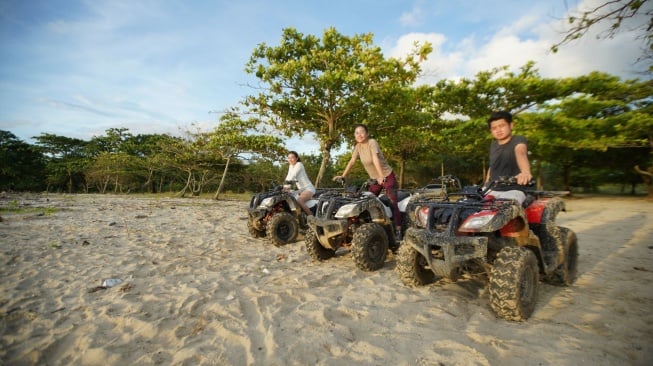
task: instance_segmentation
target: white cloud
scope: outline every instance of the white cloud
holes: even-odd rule
[[[424,23],[425,17],[425,13],[419,3],[416,3],[410,11],[402,13],[399,19],[400,24],[405,27],[413,27],[418,26]]]
[[[633,34],[624,32],[612,39],[596,41],[598,29],[552,55],[548,49],[561,38],[565,23],[550,14],[561,14],[562,0],[504,1],[469,0],[461,1],[438,0],[378,3],[371,10],[368,2],[338,1],[339,6],[326,7],[299,0],[274,5],[262,0],[201,2],[112,0],[106,1],[83,0],[79,2],[63,2],[56,6],[46,2],[10,2],[10,11],[0,14],[0,46],[4,62],[0,64],[0,129],[8,129],[25,139],[45,131],[72,137],[88,138],[109,128],[127,127],[132,133],[178,133],[180,128],[195,123],[209,131],[217,123],[215,117],[206,112],[235,106],[243,95],[252,93],[252,89],[241,86],[255,77],[244,73],[243,68],[255,46],[263,41],[275,46],[283,27],[295,27],[301,32],[319,35],[321,30],[334,25],[340,32],[373,33],[384,40],[380,45],[388,56],[402,58],[414,48],[415,41],[432,43],[433,51],[422,66],[424,75],[419,82],[432,84],[440,80],[474,76],[477,72],[508,64],[515,69],[534,59],[542,77],[575,76],[598,70],[621,76],[627,75],[640,51]],[[314,148],[303,139],[290,141],[296,146]],[[584,8],[598,4],[603,0],[581,1]],[[343,17],[344,7],[352,13]]]
[[[473,34],[454,45],[444,35],[436,33],[412,33],[399,37],[388,53],[394,57],[402,57],[408,53],[415,41],[430,42],[433,46],[433,51],[422,66],[425,75],[420,79],[420,83],[432,83],[441,79],[456,79],[462,77],[472,77],[480,71],[488,71],[496,67],[508,66],[510,70],[515,71],[530,61],[535,61],[535,66],[543,77],[559,78],[585,75],[593,71],[601,71],[624,78],[633,78],[638,77],[632,64],[641,52],[637,43],[632,41],[633,33],[621,32],[611,39],[596,39],[598,35],[610,26],[609,22],[597,26],[579,40],[564,46],[555,54],[550,51],[551,46],[563,39],[561,30],[566,30],[564,20],[550,17],[543,18],[539,13],[527,13],[492,34],[483,35]],[[592,0],[580,5],[586,8],[597,2]],[[535,8],[534,12],[541,11]]]

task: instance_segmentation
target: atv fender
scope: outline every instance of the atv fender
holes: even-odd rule
[[[465,220],[465,222],[472,220],[472,219],[486,215],[492,215],[492,217],[486,224],[481,227],[466,230],[464,222],[458,230],[461,232],[471,232],[475,233],[482,232],[494,232],[503,228],[510,221],[515,220],[522,223],[525,228],[527,221],[523,208],[517,204],[507,203],[498,208],[498,211],[492,210],[482,210],[468,216]]]
[[[545,273],[549,273],[551,269],[557,268],[559,264],[564,263],[566,250],[565,243],[566,239],[555,221],[559,212],[565,210],[565,205],[561,198],[557,197],[535,200],[526,210],[530,228],[539,239],[543,256]]]
[[[555,222],[555,220],[560,211],[565,211],[565,202],[559,197],[553,197],[551,198],[545,198],[536,200],[525,209],[526,215],[529,223],[534,224],[544,224],[548,222]]]

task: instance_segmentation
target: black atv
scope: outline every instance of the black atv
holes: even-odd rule
[[[336,251],[340,248],[350,249],[356,266],[363,271],[373,271],[382,267],[387,256],[388,249],[396,251],[399,246],[392,219],[391,203],[388,197],[384,195],[378,197],[369,191],[369,186],[376,183],[375,178],[367,181],[357,190],[344,188],[342,193],[323,195],[319,198],[314,216],[310,217],[308,221],[309,227],[305,236],[306,249],[313,259],[320,261],[327,260],[335,256]],[[409,193],[398,191],[398,198],[400,202],[409,197]],[[345,188],[347,183],[344,179],[339,181]]]
[[[272,181],[272,189],[267,192],[260,193],[253,195],[250,201],[248,209],[248,230],[251,235],[256,238],[266,237],[270,242],[276,246],[281,246],[296,241],[299,231],[308,229],[306,215],[297,202],[297,191],[291,191]],[[326,191],[324,190],[316,190],[314,197],[306,203],[310,210],[314,213],[318,196]],[[295,181],[287,181],[283,183],[288,187],[296,183]]]
[[[555,220],[558,213],[564,210],[564,203],[560,197],[552,192],[537,191],[532,187],[517,186],[513,178],[501,178],[485,188],[476,186],[466,187],[460,192],[449,193],[443,201],[429,200],[413,200],[407,212],[412,219],[397,257],[396,269],[403,283],[410,286],[426,285],[440,278],[447,278],[454,281],[464,274],[487,276],[490,304],[495,313],[505,319],[519,321],[527,319],[534,310],[537,299],[540,276],[551,284],[567,286],[573,282],[577,273],[578,245],[575,233],[568,228],[557,226]],[[523,204],[511,199],[496,199],[485,194],[491,189],[504,190],[500,187],[523,190],[527,197]]]

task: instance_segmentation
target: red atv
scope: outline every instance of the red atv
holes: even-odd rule
[[[489,279],[489,298],[492,309],[502,318],[518,321],[527,319],[533,312],[536,304],[540,277],[551,284],[567,286],[574,281],[577,269],[578,245],[575,233],[567,228],[555,225],[555,217],[565,208],[562,199],[551,192],[537,191],[532,187],[518,186],[513,178],[501,178],[485,188],[475,186],[463,188],[460,192],[448,193],[444,200],[431,200],[413,201],[407,210],[411,224],[399,249],[396,269],[403,283],[410,286],[426,285],[442,277],[455,281],[462,273],[487,275]],[[497,190],[518,189],[526,193],[527,198],[523,205],[514,200],[498,199],[485,194],[492,188]]]

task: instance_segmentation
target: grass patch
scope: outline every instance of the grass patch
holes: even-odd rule
[[[57,212],[57,208],[51,207],[30,207],[20,206],[19,200],[13,200],[7,204],[9,205],[0,208],[0,213],[15,213],[20,214],[33,213],[37,213],[42,214],[46,216],[50,216],[56,212]]]

